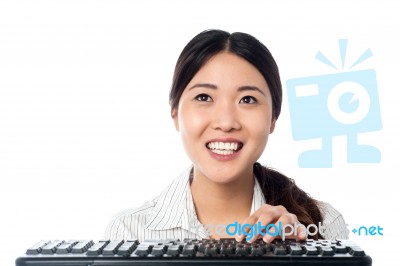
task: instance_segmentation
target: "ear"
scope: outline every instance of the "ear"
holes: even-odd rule
[[[174,108],[171,113],[172,119],[173,117],[175,127],[178,132],[179,132],[179,125],[178,114],[178,110],[175,108]]]
[[[270,128],[270,134],[273,133],[273,132],[275,128],[276,120],[275,118],[272,118],[272,120]]]

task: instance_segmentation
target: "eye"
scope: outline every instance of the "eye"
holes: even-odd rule
[[[239,103],[252,104],[257,103],[257,101],[254,97],[250,96],[246,96],[242,98]]]
[[[200,94],[196,96],[195,99],[196,100],[202,102],[211,102],[212,100],[210,96],[206,94]]]

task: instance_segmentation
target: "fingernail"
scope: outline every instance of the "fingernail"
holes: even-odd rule
[[[269,243],[271,242],[271,238],[268,236],[267,236],[263,238],[263,241]]]

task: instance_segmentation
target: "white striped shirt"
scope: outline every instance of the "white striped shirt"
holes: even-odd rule
[[[209,233],[203,225],[198,221],[190,188],[191,166],[179,176],[157,197],[145,203],[140,207],[123,211],[114,216],[107,228],[105,236],[106,239],[137,239],[140,241],[147,239],[174,239],[195,238],[200,239],[205,238],[209,238]],[[344,220],[341,214],[328,203],[317,202],[323,217],[323,224],[326,228],[325,233],[325,239],[348,238],[348,231]],[[256,178],[255,181],[251,212],[252,213],[266,203],[262,190]]]

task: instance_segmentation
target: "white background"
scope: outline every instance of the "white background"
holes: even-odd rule
[[[190,164],[182,148],[179,135],[175,130],[169,114],[168,96],[175,62],[184,45],[199,32],[212,28],[250,33],[267,45],[279,65],[284,91],[283,109],[276,128],[260,161],[294,178],[299,185],[315,198],[329,202],[342,212],[351,230],[355,226],[380,226],[384,228],[384,236],[351,236],[374,260],[374,265],[389,265],[397,257],[394,240],[398,237],[399,199],[395,182],[399,176],[396,166],[399,129],[398,124],[400,83],[398,79],[400,8],[396,1],[128,1],[0,1],[0,265],[14,265],[15,258],[23,254],[28,247],[42,239],[101,239],[107,224],[113,214],[127,208],[136,207],[155,196],[174,178]],[[313,58],[318,50],[340,66],[339,38],[348,38],[348,60],[353,61],[370,47],[374,56],[353,69],[376,69],[383,130],[359,136],[360,142],[378,147],[382,154],[381,164],[346,164],[346,138],[334,138],[333,167],[326,169],[299,169],[297,162],[298,154],[312,147],[315,142],[294,142],[291,133],[285,82],[290,78],[337,73]]]

